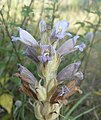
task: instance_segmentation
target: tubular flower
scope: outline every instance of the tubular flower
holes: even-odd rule
[[[62,57],[63,57],[68,54],[73,52],[79,50],[82,52],[85,47],[86,47],[84,43],[80,44],[81,45],[76,45],[77,39],[78,41],[79,36],[77,35],[65,41],[60,47],[58,43],[60,39],[66,39],[65,35],[69,35],[71,37],[71,34],[67,32],[66,31],[69,25],[69,23],[64,20],[63,21],[59,21],[55,23],[54,28],[50,34],[50,30],[48,31],[46,22],[42,19],[39,24],[39,27],[41,39],[39,43],[26,31],[19,27],[18,29],[19,33],[19,37],[16,37],[12,36],[12,41],[16,41],[19,40],[26,45],[26,49],[24,53],[24,54],[32,60],[37,66],[38,74],[40,78],[39,80],[25,67],[19,64],[18,65],[18,73],[14,74],[15,76],[20,78],[21,79],[21,83],[20,90],[32,99],[34,102],[33,106],[34,106],[35,115],[38,120],[54,120],[59,117],[60,113],[60,110],[63,105],[66,105],[67,101],[71,95],[72,96],[75,92],[83,93],[80,89],[80,84],[82,83],[83,77],[83,73],[79,70],[81,63],[80,61],[79,61],[72,63],[64,68],[59,72],[57,72],[59,66],[62,61]]]
[[[16,37],[12,36],[12,41],[16,41],[19,40],[25,44],[31,46],[36,46],[38,44],[36,40],[33,38],[31,34],[30,34],[26,31],[19,27],[18,28],[18,29],[20,37]]]

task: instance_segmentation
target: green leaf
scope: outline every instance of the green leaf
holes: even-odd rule
[[[11,113],[13,103],[13,99],[11,95],[6,93],[5,93],[1,95],[0,98],[0,105],[5,109],[6,109],[9,114]]]

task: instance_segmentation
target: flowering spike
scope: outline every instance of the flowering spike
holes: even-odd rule
[[[83,78],[83,73],[80,71],[78,71],[79,67],[80,67],[81,63],[80,61],[73,63],[69,65],[64,68],[57,74],[58,68],[62,60],[63,56],[75,51],[79,49],[81,52],[85,48],[85,44],[84,43],[80,45],[75,46],[78,38],[80,37],[77,35],[64,42],[60,47],[58,46],[60,41],[60,39],[65,39],[66,37],[65,36],[67,35],[71,37],[72,35],[66,31],[69,25],[69,24],[66,20],[56,22],[54,26],[54,28],[51,34],[49,36],[50,31],[47,31],[50,29],[48,29],[45,21],[41,20],[39,24],[41,39],[39,43],[26,31],[19,27],[18,29],[20,36],[21,37],[16,37],[12,36],[12,41],[16,41],[19,40],[25,44],[26,44],[26,49],[24,54],[30,58],[36,63],[39,77],[41,77],[40,78],[39,82],[30,71],[22,65],[18,64],[18,69],[19,73],[14,74],[21,79],[21,83],[20,90],[33,99],[34,99],[34,110],[36,118],[40,120],[54,120],[59,117],[60,113],[60,110],[63,105],[67,104],[67,99],[76,92],[82,93],[82,92],[79,87],[82,82]]]

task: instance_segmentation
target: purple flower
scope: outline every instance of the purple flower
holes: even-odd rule
[[[63,56],[75,51],[76,50],[79,48],[75,48],[75,47],[77,40],[79,37],[77,34],[76,36],[75,36],[72,38],[63,43],[57,50],[57,53]]]
[[[78,70],[81,64],[81,61],[79,61],[74,63],[73,63],[67,66],[58,73],[57,78],[58,81],[62,81],[69,80],[73,79],[74,75]]]
[[[42,45],[38,46],[35,48],[28,46],[26,48],[25,55],[26,55],[30,58],[36,63],[42,62],[43,63],[47,62],[51,60],[52,60],[52,56],[54,53],[53,47],[50,45]]]
[[[59,40],[64,38],[67,35],[71,36],[71,34],[67,32],[66,31],[69,25],[69,23],[65,20],[56,22],[54,26],[54,28],[51,34],[50,39],[54,41],[55,40],[57,41],[53,43],[52,44],[48,37],[46,33],[46,24],[44,20],[41,20],[39,24],[39,28],[41,33],[41,40],[39,45],[38,42],[33,38],[31,34],[19,27],[18,26],[19,35],[21,36],[17,37],[12,36],[12,41],[16,41],[19,40],[24,43],[27,47],[26,48],[25,54],[30,58],[36,63],[42,62],[43,63],[47,62],[51,60],[52,60],[52,59],[56,52],[57,55],[63,56],[75,51],[79,49],[81,52],[85,48],[85,44],[83,43],[80,45],[75,46],[76,44],[76,42],[79,37],[78,35],[77,37],[77,35],[70,39],[66,41],[56,50],[55,49],[57,46]]]
[[[69,23],[65,20],[61,21],[57,21],[54,26],[54,28],[51,34],[50,39],[62,39],[67,35],[71,36],[71,34],[70,33],[66,33],[67,27],[68,29]]]
[[[50,45],[40,45],[41,51],[41,53],[38,57],[39,61],[45,63],[43,62],[47,62],[51,60],[52,58],[52,56],[54,52],[53,47]]]

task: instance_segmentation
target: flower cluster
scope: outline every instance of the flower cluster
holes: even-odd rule
[[[71,34],[67,32],[67,29],[69,25],[69,24],[66,20],[56,22],[52,31],[48,28],[46,22],[42,19],[39,24],[39,27],[41,39],[40,42],[38,42],[26,31],[19,27],[18,29],[19,33],[19,37],[16,37],[12,36],[12,41],[16,41],[19,40],[26,45],[25,55],[29,57],[37,66],[37,69],[40,80],[37,80],[33,74],[26,68],[18,63],[18,69],[19,73],[14,74],[20,78],[22,82],[20,88],[23,92],[34,100],[34,107],[35,115],[38,120],[53,120],[59,117],[61,107],[65,104],[67,103],[68,98],[76,92],[83,93],[80,89],[80,85],[83,79],[83,75],[81,71],[78,71],[79,68],[81,63],[80,61],[75,62],[69,65],[64,68],[58,73],[57,72],[59,66],[62,61],[62,57],[63,57],[68,54],[73,52],[79,50],[82,52],[85,47],[84,43],[81,44],[76,46],[77,39],[80,37],[76,35],[73,38]],[[67,38],[67,36],[71,39],[66,40],[60,47],[59,45],[60,41],[61,41],[65,38]]]

